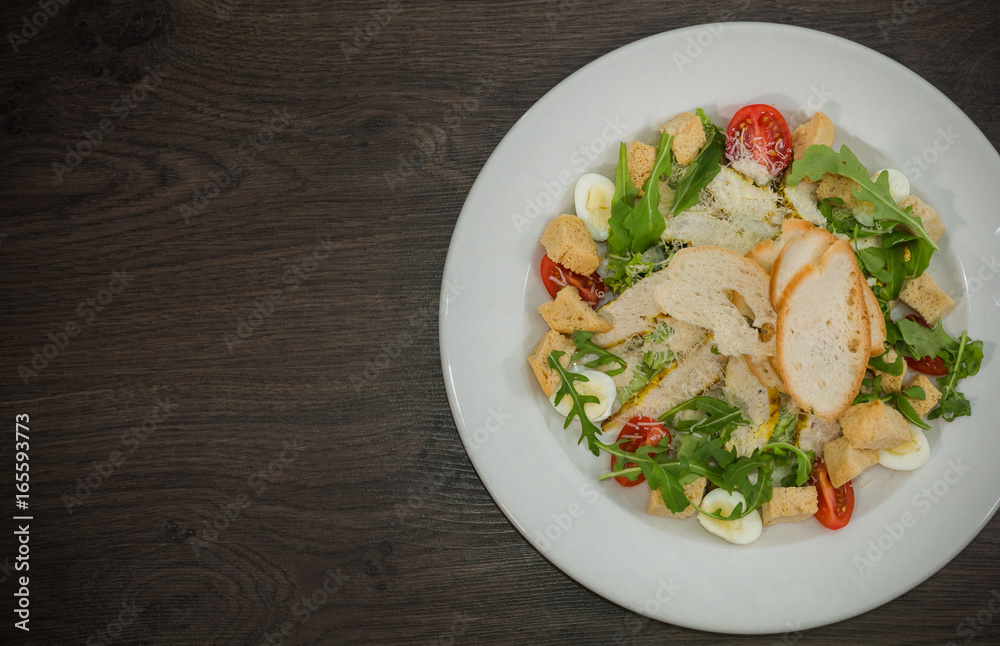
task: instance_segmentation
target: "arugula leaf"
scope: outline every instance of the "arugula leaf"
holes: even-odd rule
[[[782,410],[770,438],[770,443],[794,444],[795,438],[795,432],[798,421],[798,416],[797,414]]]
[[[635,367],[633,376],[629,383],[617,391],[619,402],[626,402],[646,386],[653,377],[673,362],[674,356],[672,352],[663,352],[651,351],[644,353],[642,362]]]
[[[607,267],[608,275],[605,281],[606,286],[619,295],[640,280],[666,266],[678,248],[673,245],[668,246],[662,242],[641,254],[626,251],[623,255],[610,254],[608,258]]]
[[[790,465],[794,471],[780,482],[782,486],[802,486],[808,479],[812,472],[815,456],[813,451],[803,451],[791,443],[783,442],[771,442],[760,449],[761,456],[772,459],[776,465]]]
[[[884,354],[869,359],[868,365],[870,369],[874,369],[891,376],[898,376],[902,375],[905,369],[905,364],[903,356],[898,353],[895,362],[891,364],[886,362],[884,358]]]
[[[661,137],[660,147],[651,173],[644,186],[644,194],[622,221],[624,228],[628,231],[631,240],[629,249],[635,253],[641,253],[655,244],[667,226],[664,215],[659,212],[659,179],[670,166],[672,155],[670,148],[673,137],[664,131]]]
[[[919,387],[912,387],[904,390],[894,397],[894,404],[898,411],[910,422],[922,429],[927,430],[931,428],[921,417],[905,397],[906,396],[919,400],[924,400],[926,395],[923,389]]]
[[[905,318],[896,322],[903,340],[909,351],[906,355],[918,359],[928,356],[936,357],[944,353],[946,361],[953,352],[958,350],[958,342],[947,334],[940,321],[933,329],[929,329],[918,323]]]
[[[669,426],[681,432],[724,433],[727,429],[731,430],[737,426],[751,424],[748,420],[743,419],[740,409],[729,405],[721,400],[707,396],[696,396],[670,409],[660,416],[659,420],[664,422]],[[700,411],[706,415],[691,419],[681,420],[677,419],[678,414],[684,411]]]
[[[949,374],[937,380],[941,391],[941,396],[938,404],[928,415],[929,419],[942,418],[950,422],[958,417],[971,415],[971,404],[963,394],[955,389],[958,380],[977,374],[980,368],[984,356],[983,349],[983,344],[982,340],[972,341],[967,337],[967,332],[963,331],[953,358],[949,366]]]
[[[619,374],[624,371],[628,362],[598,345],[591,340],[593,332],[581,330],[574,330],[573,339],[578,350],[572,357],[572,361],[578,361],[588,354],[596,354],[596,358],[584,364],[587,368],[595,368],[610,363],[616,363],[619,367],[607,371],[606,375],[613,376]]]
[[[702,124],[707,139],[711,138],[711,137],[717,129],[715,125],[707,115],[703,109],[699,107],[696,110],[696,114],[699,118]]]
[[[725,135],[712,125],[713,132],[701,150],[685,171],[675,190],[674,200],[670,210],[670,215],[675,215],[697,204],[699,194],[719,173],[722,167],[720,162],[725,149]]]
[[[584,375],[570,372],[563,367],[559,360],[565,353],[554,349],[547,357],[548,366],[559,375],[561,379],[560,385],[555,394],[554,404],[558,404],[564,396],[569,396],[572,401],[572,407],[566,417],[564,428],[568,428],[575,416],[580,420],[582,431],[578,444],[586,439],[590,450],[595,456],[600,454],[598,447],[600,443],[597,438],[601,435],[602,431],[587,417],[585,410],[585,403],[598,403],[599,399],[592,395],[580,395],[571,384],[576,381],[586,382],[590,380]]]
[[[938,248],[926,231],[920,218],[911,214],[912,208],[902,209],[897,205],[889,190],[888,173],[882,172],[873,183],[868,172],[849,148],[843,145],[838,153],[826,145],[813,145],[808,148],[801,159],[794,162],[785,180],[786,184],[794,186],[806,177],[813,181],[820,181],[824,173],[837,174],[854,180],[858,183],[851,193],[856,199],[872,203],[875,208],[874,221],[890,221],[902,224],[924,241],[934,250]]]
[[[609,223],[610,230],[607,242],[609,254],[623,254],[628,252],[630,248],[631,238],[625,226],[624,221],[633,208],[638,192],[631,180],[628,168],[627,145],[622,141],[619,151],[619,159],[615,173],[615,191],[613,195]]]

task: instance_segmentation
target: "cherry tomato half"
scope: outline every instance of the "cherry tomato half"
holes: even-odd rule
[[[924,356],[920,359],[916,359],[909,357],[905,357],[906,362],[910,368],[918,372],[938,377],[944,376],[948,374],[948,369],[943,359],[939,357]],[[929,329],[932,327],[921,317],[912,313],[904,318],[917,323]]]
[[[551,297],[555,298],[559,291],[567,285],[573,285],[578,289],[581,299],[594,307],[606,293],[606,288],[600,275],[596,271],[589,277],[571,271],[545,255],[542,259],[540,267],[540,272],[543,283]]]
[[[671,435],[664,425],[654,418],[638,416],[629,420],[619,433],[618,439],[629,439],[621,445],[622,449],[629,452],[635,452],[639,447],[648,445],[657,446],[664,437],[669,444]],[[630,480],[622,475],[614,478],[621,485],[627,487],[635,486],[645,481],[645,475],[641,475],[635,480]],[[615,470],[617,459],[612,455],[611,460],[611,469]],[[623,468],[628,468],[636,466],[635,462],[626,462]]]
[[[822,459],[817,459],[808,483],[817,487],[818,493],[818,510],[815,517],[822,525],[832,530],[837,530],[846,526],[849,522],[853,513],[855,502],[853,487],[850,481],[836,489],[832,486],[826,466]]]
[[[780,112],[772,106],[764,104],[754,104],[743,107],[734,115],[727,129],[726,146],[726,156],[732,163],[749,155],[758,163],[766,169],[772,178],[777,176],[788,164],[792,156],[791,134],[786,121]]]

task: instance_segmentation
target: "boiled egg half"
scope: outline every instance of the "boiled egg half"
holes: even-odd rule
[[[751,543],[760,537],[762,530],[762,522],[759,510],[755,509],[747,515],[739,519],[726,521],[716,519],[699,512],[698,517],[700,523],[709,532],[733,544],[744,545]],[[731,493],[717,487],[704,497],[700,507],[707,512],[718,512],[724,515],[729,515],[737,505],[741,503],[746,507],[746,501],[742,494],[735,491]]]
[[[909,424],[911,439],[909,443],[889,449],[883,449],[878,451],[879,464],[892,470],[908,471],[918,469],[928,462],[930,455],[930,447],[925,435],[922,430],[913,424]]]
[[[613,378],[602,372],[586,368],[572,369],[571,371],[587,377],[588,381],[574,381],[572,387],[582,396],[590,395],[597,397],[598,401],[584,404],[584,411],[591,422],[600,422],[609,417],[616,398],[616,388]],[[558,412],[566,417],[572,408],[572,398],[565,394],[556,405],[555,399],[558,391],[548,398]]]
[[[585,174],[577,182],[574,193],[576,213],[585,223],[594,240],[599,241],[607,240],[610,231],[609,222],[611,214],[611,205],[615,190],[614,182],[600,174]]]

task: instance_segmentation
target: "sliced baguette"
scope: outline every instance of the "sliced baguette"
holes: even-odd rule
[[[598,309],[597,313],[612,324],[611,330],[595,335],[594,341],[603,347],[611,347],[623,342],[635,335],[650,332],[655,325],[655,319],[662,313],[654,298],[655,289],[667,279],[666,271],[658,271],[642,279],[626,290],[616,298]]]
[[[776,240],[766,239],[756,244],[745,256],[758,263],[769,274],[784,245],[800,235],[814,228],[812,224],[806,221],[798,219],[787,219],[782,224],[781,236]]]
[[[768,275],[757,263],[730,250],[714,246],[704,245],[680,250],[666,269],[669,273],[666,281],[656,289],[655,298],[662,311],[676,318],[710,330],[714,335],[713,342],[720,353],[730,356],[746,354],[757,360],[774,354],[773,332],[776,321],[776,315],[768,297]],[[753,327],[749,324],[731,300],[731,293],[738,292],[753,315]],[[762,331],[768,340],[762,340]]]
[[[787,389],[802,409],[828,421],[835,420],[847,409],[858,392],[868,363],[871,339],[871,327],[863,289],[864,281],[851,246],[847,241],[838,241],[823,254],[820,267],[806,266],[788,286],[778,312],[776,342],[778,372]]]
[[[886,326],[883,314],[878,301],[867,281],[863,280],[863,284],[866,307],[868,311],[870,326],[871,345],[870,352],[871,357],[879,356],[884,353],[887,334]]]
[[[837,240],[834,236],[825,230],[816,227],[796,237],[784,245],[771,270],[770,283],[769,287],[771,303],[778,310],[788,286],[803,269],[810,265],[818,264],[823,255]]]

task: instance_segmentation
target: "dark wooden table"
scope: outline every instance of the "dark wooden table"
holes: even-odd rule
[[[553,567],[517,533],[491,500],[468,460],[448,408],[440,370],[436,312],[444,259],[460,206],[489,153],[524,111],[568,73],[640,37],[704,21],[755,20],[797,24],[845,36],[887,54],[918,72],[955,101],[995,144],[1000,141],[1000,20],[993,2],[922,0],[870,3],[727,2],[353,2],[237,0],[17,0],[3,3],[0,87],[0,260],[4,298],[0,414],[7,432],[0,466],[13,473],[15,414],[30,416],[30,507],[16,512],[10,475],[3,475],[2,642],[20,644],[183,644],[720,643],[723,638],[645,620],[586,590]],[[754,644],[905,643],[1000,643],[996,561],[1000,522],[994,520],[964,552],[917,589],[861,617],[812,631],[733,641]],[[16,577],[30,575],[30,634],[13,629]],[[29,571],[16,572],[15,513],[30,515]]]

